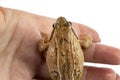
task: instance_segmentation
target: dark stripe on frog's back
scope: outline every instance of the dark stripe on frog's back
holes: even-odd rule
[[[74,37],[75,35],[78,40],[78,37],[73,28],[71,26],[72,33],[73,31]]]
[[[50,41],[53,37],[54,31],[55,33],[55,28],[53,28],[53,29],[50,36],[49,41],[50,43]]]

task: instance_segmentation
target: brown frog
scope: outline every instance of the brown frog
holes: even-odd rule
[[[72,23],[68,21],[63,17],[59,17],[53,25],[53,30],[51,34],[51,36],[48,42],[45,43],[43,40],[40,40],[39,47],[40,52],[44,50],[46,50],[47,55],[46,58],[47,66],[52,80],[80,80],[83,72],[83,67],[84,57],[82,47],[84,47],[86,48],[90,46],[92,42],[92,38],[90,36],[86,35],[83,39],[79,39],[75,32],[74,31],[72,27]]]

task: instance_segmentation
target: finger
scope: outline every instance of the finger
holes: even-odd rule
[[[115,48],[110,46],[108,46],[101,44],[93,44],[90,48],[86,49],[85,49],[84,53],[85,51],[84,55],[86,63],[87,62],[94,62],[98,63],[113,64],[120,64],[120,49]]]
[[[100,39],[98,33],[93,29],[92,29],[89,27],[85,25],[76,23],[73,23],[73,28],[74,26],[75,32],[79,35],[77,36],[81,37],[87,34],[88,35],[92,37],[93,38],[93,42],[100,42]]]
[[[91,67],[87,67],[89,66],[85,67],[83,75],[82,80],[119,80],[120,79],[118,75],[112,70],[107,68],[103,68]]]

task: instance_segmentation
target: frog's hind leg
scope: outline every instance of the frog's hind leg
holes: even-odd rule
[[[85,48],[87,48],[91,46],[92,42],[92,40],[93,40],[91,36],[87,35],[85,35],[81,38],[79,38],[80,42],[80,45]]]
[[[48,48],[49,44],[48,41],[46,44],[45,41],[42,39],[40,39],[39,44],[39,51],[41,52]]]

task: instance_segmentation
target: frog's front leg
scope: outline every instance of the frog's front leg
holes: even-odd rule
[[[41,52],[48,48],[49,44],[49,42],[45,43],[45,42],[42,38],[39,42],[39,51]]]
[[[93,40],[91,36],[87,35],[85,35],[81,38],[79,38],[80,42],[80,45],[85,48],[87,48],[91,46],[92,42],[92,40]]]

